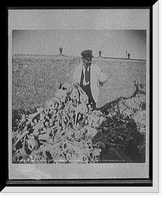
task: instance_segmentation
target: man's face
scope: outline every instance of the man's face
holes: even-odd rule
[[[83,61],[86,66],[90,66],[92,62],[92,57],[85,57],[87,58],[83,58]]]

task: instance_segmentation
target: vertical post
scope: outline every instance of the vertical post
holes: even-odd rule
[[[62,47],[59,48],[60,54],[60,55],[64,55],[62,54],[63,48]]]
[[[99,53],[99,57],[101,57],[102,51],[100,49]]]

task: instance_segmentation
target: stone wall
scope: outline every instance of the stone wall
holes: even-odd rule
[[[71,76],[72,78],[74,68],[80,63],[80,58],[76,57],[58,56],[13,56],[12,63],[12,109],[20,109],[31,108],[39,106],[43,106],[45,101],[53,96],[60,84],[70,80]],[[126,97],[130,96],[134,93],[135,89],[134,84],[134,80],[145,85],[146,81],[146,61],[140,60],[124,59],[104,58],[94,58],[93,62],[97,64],[101,67],[102,71],[106,73],[109,78],[107,82],[104,86],[100,88],[100,92],[98,106],[99,107],[106,103],[116,99],[122,96]]]

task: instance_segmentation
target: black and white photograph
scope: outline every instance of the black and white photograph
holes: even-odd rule
[[[12,69],[12,163],[50,163],[55,164],[64,163],[68,164],[79,163],[145,163],[146,151],[146,57],[146,31],[142,30],[65,30],[59,31],[13,30],[12,41],[13,46]]]
[[[66,184],[70,186],[70,182],[75,185],[97,184],[114,185],[118,184],[125,185],[125,179],[129,186],[136,184],[152,186],[152,144],[153,140],[152,121],[152,103],[151,99],[152,89],[152,62],[151,13],[150,9],[119,9],[68,9],[10,10],[9,21],[9,60],[8,72],[9,83],[9,121],[8,126],[9,130],[8,139],[9,184],[19,184],[23,185],[27,183],[46,185],[53,184],[62,186]]]

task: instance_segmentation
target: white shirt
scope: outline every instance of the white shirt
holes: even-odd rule
[[[84,86],[89,84],[89,82],[86,82],[85,77],[85,66],[83,64],[83,68],[82,66],[84,76],[83,83]],[[89,66],[87,69],[88,73],[90,69],[90,68]]]

